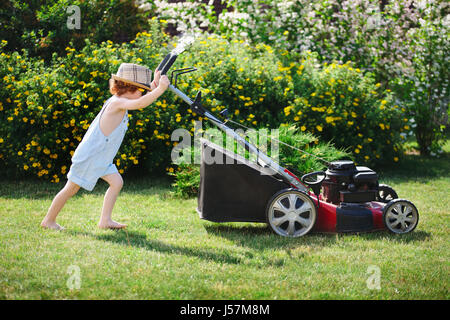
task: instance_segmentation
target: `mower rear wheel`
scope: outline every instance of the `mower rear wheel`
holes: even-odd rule
[[[405,234],[410,232],[414,230],[417,225],[419,220],[419,216],[418,211],[414,204],[407,200],[403,199],[395,199],[386,204],[383,210],[383,220],[384,224],[389,231],[396,234]]]
[[[387,203],[390,201],[398,198],[398,196],[394,189],[388,185],[384,184],[380,184],[378,190],[377,198],[376,200],[380,202]]]
[[[299,237],[307,234],[313,227],[316,221],[317,215],[317,211],[314,201],[305,193],[295,189],[285,189],[275,194],[268,203],[266,210],[266,214],[267,222],[274,232],[279,235],[289,237]]]

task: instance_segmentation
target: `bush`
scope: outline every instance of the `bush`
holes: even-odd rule
[[[319,53],[319,59],[330,63],[337,60],[340,65],[350,60],[355,67],[373,73],[376,80],[385,88],[393,89],[398,100],[395,104],[407,110],[408,115],[414,120],[414,132],[422,154],[434,154],[440,151],[440,143],[443,131],[448,125],[449,77],[448,68],[449,27],[448,16],[450,5],[448,1],[438,0],[404,1],[396,0],[384,1],[374,0],[358,1],[324,0],[303,1],[243,0],[239,1],[227,0],[219,8],[211,3],[207,4],[190,1],[180,4],[174,4],[159,0],[156,10],[153,6],[147,5],[177,25],[180,31],[206,29],[212,32],[248,40],[255,44],[265,43],[279,50],[303,52],[308,50]]]
[[[279,144],[279,163],[291,171],[300,176],[306,173],[324,169],[326,162],[330,162],[338,159],[349,158],[350,154],[343,150],[336,149],[332,144],[320,142],[313,134],[299,132],[295,125],[281,125],[279,128],[279,140],[305,152],[301,152],[283,144]],[[184,197],[191,197],[197,195],[200,179],[200,165],[185,163],[181,163],[175,168],[169,167],[169,175],[174,176],[175,180],[173,184],[175,194]],[[230,148],[227,144],[226,148],[248,159],[252,156],[244,152],[242,148]],[[270,155],[270,151],[265,153]],[[195,150],[191,149],[192,153]]]
[[[216,36],[209,36],[209,41],[199,41],[190,52],[181,57],[184,65],[195,65],[199,70],[200,77],[192,76],[182,85],[191,88],[205,88],[203,92],[214,97],[206,101],[213,112],[218,112],[227,107],[232,120],[254,127],[268,126],[276,127],[281,123],[297,122],[299,130],[314,133],[326,141],[332,141],[339,147],[349,147],[357,162],[371,165],[400,160],[402,139],[411,131],[409,118],[403,116],[402,108],[394,103],[390,90],[383,90],[380,83],[376,84],[373,75],[354,68],[350,62],[343,64],[333,63],[320,65],[315,54],[307,53],[300,55],[280,55],[283,59],[278,58],[276,49],[266,45],[257,45],[253,47],[242,41],[233,40],[229,43]]]
[[[0,58],[0,158],[3,162],[2,172],[14,176],[33,175],[57,182],[69,169],[71,156],[106,99],[110,96],[108,84],[111,74],[116,72],[121,62],[131,62],[154,66],[163,58],[160,51],[164,44],[160,30],[155,26],[151,33],[139,33],[135,41],[121,45],[105,42],[99,45],[88,42],[80,52],[67,46],[65,57],[54,57],[48,67],[43,61],[28,56],[26,50],[21,54],[15,52],[11,54],[2,52]],[[170,152],[166,151],[169,145],[169,132],[174,129],[175,106],[165,99],[174,97],[167,95],[159,100],[155,106],[131,113],[130,127],[116,160],[120,173],[140,163],[143,170],[155,169],[169,161]],[[151,149],[151,163],[145,166]]]
[[[138,9],[134,0],[102,0],[88,1],[76,0],[30,1],[6,0],[0,6],[0,39],[8,41],[7,51],[17,51],[26,48],[31,56],[39,56],[49,60],[54,52],[64,56],[64,50],[70,43],[77,49],[83,49],[85,42],[85,38],[97,43],[109,40],[116,42],[123,42],[132,40],[138,32],[148,27],[147,18]],[[80,19],[81,25],[79,29],[71,29],[67,27],[67,22],[73,14],[67,7],[77,5],[80,10]],[[152,14],[151,10],[146,15]]]
[[[293,87],[285,93],[291,98],[290,103],[284,110],[282,120],[288,122],[296,122],[302,131],[307,131],[319,135],[324,141],[333,141],[337,147],[349,147],[357,162],[371,165],[386,162],[399,160],[402,138],[401,134],[410,131],[409,118],[402,116],[403,112],[399,106],[394,103],[390,90],[382,91],[380,83],[376,84],[372,75],[353,67],[351,63],[341,64],[335,63],[319,65],[315,55],[307,54],[301,58],[300,63],[293,66],[288,71],[292,78]]]
[[[168,168],[168,175],[174,176],[175,182],[172,184],[175,195],[181,197],[186,198],[198,196],[197,195],[200,182],[200,166],[193,164],[180,164],[174,172],[174,168]]]
[[[301,58],[289,62],[287,55],[281,60],[274,49],[266,45],[251,46],[242,41],[225,39],[215,35],[200,37],[192,48],[180,56],[173,68],[193,66],[198,68],[197,72],[181,76],[177,86],[193,98],[199,89],[203,94],[203,103],[215,113],[228,108],[232,120],[253,127],[278,127],[281,122],[298,121],[293,112],[303,111],[302,121],[298,127],[334,140],[338,146],[363,146],[356,155],[357,162],[366,162],[365,155],[370,156],[370,160],[376,159],[376,152],[380,152],[379,161],[391,161],[398,135],[389,136],[396,127],[394,116],[398,110],[392,107],[388,97],[378,88],[376,97],[369,96],[370,89],[374,86],[370,77],[347,67],[338,68],[330,73],[343,72],[335,77],[345,82],[345,86],[353,85],[355,89],[353,93],[346,93],[346,100],[339,100],[339,86],[330,91],[337,103],[330,105],[336,117],[339,112],[347,112],[349,119],[353,119],[350,109],[366,117],[357,130],[345,127],[344,122],[335,121],[336,127],[328,123],[325,114],[312,108],[321,108],[331,101],[326,88],[331,80],[325,68],[315,65],[314,59],[305,60],[305,70],[300,76],[299,71],[303,66]],[[66,47],[66,56],[60,57],[54,56],[48,65],[38,58],[29,57],[27,51],[11,53],[0,51],[0,159],[3,173],[18,176],[31,175],[58,182],[69,170],[71,155],[105,100],[109,97],[108,80],[122,62],[132,62],[149,66],[153,70],[173,44],[168,37],[161,33],[159,25],[155,23],[149,32],[140,33],[130,43],[116,44],[110,41],[95,45],[88,40],[82,50]],[[143,110],[130,112],[129,129],[116,160],[120,173],[135,168],[141,171],[158,171],[166,168],[170,160],[171,147],[176,143],[169,140],[174,128],[184,128],[193,131],[192,121],[201,118],[194,114],[184,102],[169,91],[153,105]],[[377,135],[390,140],[388,144],[371,142]],[[358,108],[348,105],[358,97],[362,103]],[[306,96],[311,100],[307,106],[302,104]],[[383,111],[380,105],[384,98],[387,102]],[[384,130],[376,131],[380,123],[385,125]],[[310,94],[317,91],[318,96],[311,99]],[[355,137],[360,132],[365,139]],[[316,126],[323,126],[321,132]]]
[[[422,155],[435,155],[442,152],[441,145],[443,143],[444,131],[448,124],[448,107],[450,100],[450,80],[450,60],[448,56],[448,50],[450,46],[449,25],[439,12],[439,8],[434,7],[431,3],[427,2],[420,10],[424,19],[419,19],[418,26],[407,35],[411,44],[411,59],[414,67],[411,72],[403,74],[392,81],[400,104],[415,121],[412,126]]]

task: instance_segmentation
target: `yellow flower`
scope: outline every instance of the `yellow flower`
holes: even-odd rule
[[[354,151],[355,153],[359,154],[360,152],[360,150],[356,148]]]
[[[301,128],[301,131],[305,131],[306,129],[305,125],[304,127],[303,125]]]
[[[288,106],[284,108],[284,112],[287,117],[290,113],[291,106]]]
[[[28,170],[30,168],[26,165],[23,166],[24,170]]]
[[[319,125],[316,126],[317,130],[321,132],[323,129],[323,127]]]
[[[379,125],[382,130],[386,129],[385,128],[385,125],[382,123],[379,124]]]
[[[4,141],[4,139],[2,138],[0,138],[0,143],[3,143]]]
[[[22,150],[21,152],[20,150],[17,154],[20,156],[23,154]]]
[[[398,160],[398,157],[394,157],[393,161],[394,160],[396,162],[398,162],[399,158]]]

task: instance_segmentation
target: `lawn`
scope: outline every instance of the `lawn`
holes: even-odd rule
[[[61,213],[58,222],[67,228],[61,232],[40,229],[39,224],[54,196],[62,186],[43,182],[14,181],[4,182],[0,187],[0,299],[449,299],[449,271],[450,143],[446,143],[446,155],[439,159],[425,158],[411,155],[403,162],[381,172],[381,182],[389,184],[395,188],[400,197],[413,201],[419,209],[420,219],[417,229],[412,234],[397,236],[386,232],[338,235],[310,234],[302,238],[290,239],[279,237],[262,224],[238,223],[218,224],[200,220],[196,212],[196,199],[179,199],[172,195],[169,180],[162,178],[125,178],[125,184],[114,211],[114,218],[129,225],[127,231],[104,231],[96,228],[106,186],[103,182],[99,183],[92,193],[82,191],[69,201]],[[379,271],[380,279],[379,289],[369,289],[368,282],[374,274],[374,270]]]

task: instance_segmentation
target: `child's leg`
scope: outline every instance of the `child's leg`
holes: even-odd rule
[[[64,229],[60,225],[55,222],[57,216],[65,204],[67,200],[77,193],[80,187],[76,184],[68,180],[65,187],[57,194],[53,200],[51,205],[45,217],[41,223],[42,227],[60,230]]]
[[[110,186],[105,194],[104,200],[101,217],[98,226],[100,228],[120,229],[126,227],[126,225],[116,222],[111,219],[112,211],[117,198],[123,185],[123,179],[119,173],[113,173],[115,174],[110,174],[102,177]]]

